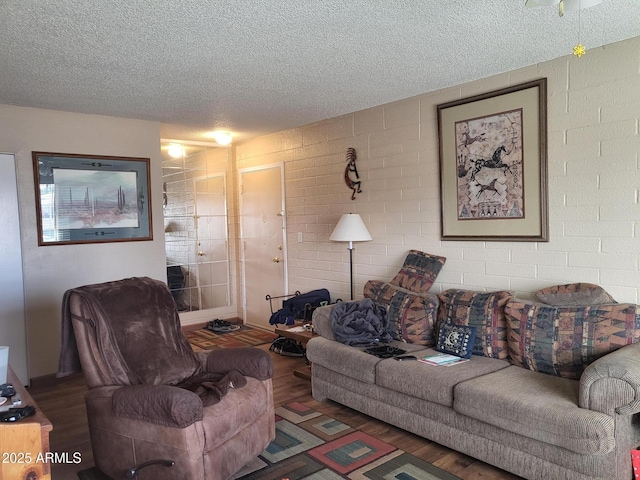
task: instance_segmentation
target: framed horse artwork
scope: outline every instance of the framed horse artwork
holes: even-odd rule
[[[442,104],[437,106],[440,159],[441,240],[548,241],[546,78],[537,80],[468,98]]]

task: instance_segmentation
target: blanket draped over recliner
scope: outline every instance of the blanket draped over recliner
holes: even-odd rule
[[[75,318],[88,323],[96,333],[97,344],[92,354],[103,358],[101,364],[107,371],[101,372],[105,385],[172,385],[195,391],[201,398],[205,406],[215,403],[225,395],[230,387],[239,388],[246,384],[245,374],[261,379],[270,378],[270,367],[257,367],[257,372],[239,372],[232,367],[234,362],[227,362],[229,369],[225,371],[216,370],[214,365],[204,366],[182,333],[178,313],[173,299],[164,283],[144,276],[121,281],[85,286],[67,291],[63,297],[62,314],[62,345],[58,373],[59,378],[82,370],[73,329],[70,300],[81,301],[83,316]],[[226,349],[226,355],[234,357],[242,356],[243,352]]]
[[[370,298],[355,302],[339,302],[333,309],[331,315],[331,323],[336,339],[343,344],[354,346],[369,346],[381,343],[389,343],[392,339],[388,331],[387,313],[385,307],[372,301]]]

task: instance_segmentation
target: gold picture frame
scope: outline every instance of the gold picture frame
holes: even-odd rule
[[[546,78],[537,80],[442,104],[437,105],[438,119],[441,211],[441,240],[515,241],[548,241],[547,141]]]

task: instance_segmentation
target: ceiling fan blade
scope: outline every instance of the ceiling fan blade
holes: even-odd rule
[[[564,0],[565,6],[565,11],[576,11],[576,10],[589,8],[598,4],[602,3],[602,0]]]
[[[559,2],[559,0],[526,0],[525,5],[528,7],[549,6],[557,5]]]
[[[602,3],[602,0],[564,0],[565,11],[574,11],[580,9],[584,9],[589,8],[598,4]],[[526,0],[525,4],[527,7],[550,6],[559,4],[559,0]]]

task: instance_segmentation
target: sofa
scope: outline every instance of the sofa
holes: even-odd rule
[[[384,283],[376,280],[365,285],[365,295],[385,305],[393,338],[388,344],[419,358],[436,354],[442,346],[437,332],[445,325],[472,326],[476,332],[469,361],[450,366],[436,366],[417,361],[398,361],[365,353],[365,347],[346,344],[336,336],[335,304],[316,309],[313,316],[314,331],[320,335],[307,342],[307,356],[312,365],[312,393],[317,402],[329,399],[528,479],[558,480],[633,479],[630,450],[640,446],[640,348],[640,309],[637,305],[617,303],[601,289],[589,284],[558,285],[537,293],[537,301],[516,299],[511,292],[479,292],[451,289],[437,294],[425,292],[425,284],[411,291],[407,282]]]

